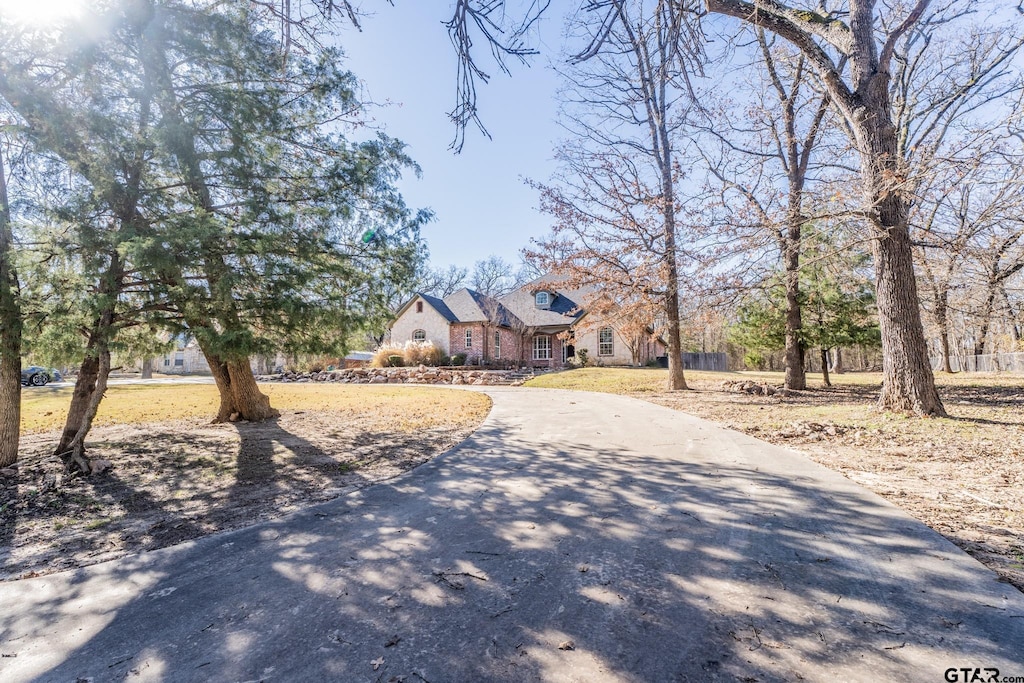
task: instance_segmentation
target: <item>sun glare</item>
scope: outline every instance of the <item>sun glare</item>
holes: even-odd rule
[[[57,22],[81,14],[86,7],[88,0],[0,0],[0,21],[7,21],[28,24],[40,25]]]

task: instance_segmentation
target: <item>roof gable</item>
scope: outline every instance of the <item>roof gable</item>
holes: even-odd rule
[[[559,280],[556,276],[545,275],[530,282],[500,299],[501,303],[526,324],[533,327],[571,326],[585,314],[582,303],[585,297],[591,293],[589,289],[572,290],[559,286]],[[538,307],[534,295],[540,291],[545,291],[552,295],[548,307]]]
[[[515,317],[501,302],[491,297],[467,288],[463,288],[446,297],[444,301],[456,317],[458,322],[490,322],[501,326],[510,327],[516,322]]]
[[[419,299],[423,300],[450,323],[455,322],[459,320],[442,299],[417,292],[404,304],[399,308],[391,322],[391,326],[411,307],[413,303]]]

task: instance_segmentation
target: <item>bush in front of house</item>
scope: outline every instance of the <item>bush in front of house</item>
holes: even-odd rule
[[[400,366],[403,357],[404,349],[402,345],[387,343],[380,346],[374,352],[371,362],[371,367],[393,367],[393,358],[397,357]]]
[[[404,344],[387,343],[380,346],[374,353],[371,363],[371,367],[394,367],[423,365],[430,366],[437,366],[443,364],[445,357],[443,350],[431,341],[410,341]]]
[[[406,343],[403,348],[403,359],[406,366],[414,366],[418,365],[435,366],[440,365],[444,357],[444,351],[432,341],[424,341],[420,342],[412,341]]]

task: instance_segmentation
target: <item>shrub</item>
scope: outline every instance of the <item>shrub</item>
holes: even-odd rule
[[[458,353],[452,355],[450,359],[451,366],[461,366],[465,365],[466,361],[466,353]]]
[[[590,363],[589,355],[588,349],[584,348],[579,348],[575,350],[575,356],[579,365],[582,367],[587,367]]]
[[[391,366],[391,356],[398,356],[399,360],[402,358],[404,349],[401,345],[391,344],[382,344],[374,353],[371,362],[371,367],[387,367]]]
[[[435,366],[439,365],[444,357],[443,350],[431,341],[425,341],[419,342],[411,341],[406,343],[402,349],[402,353],[404,362],[406,366],[424,365]]]

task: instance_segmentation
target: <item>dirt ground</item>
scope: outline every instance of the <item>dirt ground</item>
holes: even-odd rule
[[[107,460],[111,468],[92,477],[64,477],[60,461],[50,454],[59,434],[51,432],[24,435],[17,471],[0,476],[0,580],[28,577],[83,566],[129,554],[163,547],[223,530],[241,527],[390,478],[431,458],[463,440],[486,417],[490,402],[482,395],[461,411],[448,411],[432,425],[403,428],[393,415],[373,413],[285,410],[281,418],[263,423],[209,424],[209,420],[196,418],[167,422],[94,428],[89,454],[94,461]]]
[[[879,386],[871,384],[818,388],[788,396],[751,395],[734,387],[726,388],[721,380],[696,379],[689,382],[696,391],[637,393],[639,397],[708,419],[769,442],[799,451],[824,466],[834,469],[906,510],[999,574],[1000,578],[1024,591],[1024,379],[996,382],[979,378],[976,384],[942,386],[941,391],[950,419],[926,419],[883,413],[874,408]]]

